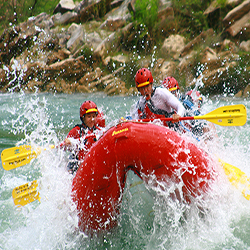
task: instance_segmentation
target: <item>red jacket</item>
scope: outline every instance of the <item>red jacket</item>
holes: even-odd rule
[[[78,155],[78,160],[82,160],[85,156],[91,147],[96,141],[97,140],[96,135],[94,132],[97,130],[102,130],[98,127],[95,127],[91,129],[87,128],[85,125],[81,124],[80,125],[76,125],[68,134],[66,138],[72,138],[77,140],[78,139],[79,140],[79,144],[77,144],[77,148],[72,149],[76,151],[75,154]],[[60,147],[65,149],[72,150],[66,146],[64,142],[60,144]]]

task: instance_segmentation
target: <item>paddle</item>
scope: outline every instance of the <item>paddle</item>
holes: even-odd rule
[[[34,202],[32,201],[39,200],[40,202],[39,193],[37,190],[38,184],[36,180],[35,180],[33,181],[17,187],[13,189],[12,194],[13,200],[15,205],[20,206],[24,206],[29,203]]]
[[[219,161],[225,172],[231,184],[241,191],[244,197],[248,200],[250,200],[250,179],[246,177],[248,176],[238,168],[219,159]],[[23,206],[36,200],[40,200],[39,196],[39,192],[37,190],[38,184],[36,180],[34,181],[20,186],[13,189],[12,194],[13,200],[15,205],[22,206]]]
[[[248,178],[247,177],[245,173],[243,172],[238,168],[221,160],[222,159],[218,159],[222,166],[228,178],[232,185],[233,185],[242,192],[243,196],[248,200],[250,200],[250,179]]]
[[[180,117],[180,120],[198,120],[203,119],[222,126],[242,126],[246,123],[247,117],[246,107],[242,104],[237,104],[239,105],[233,105],[220,107],[209,113],[205,115],[189,117]],[[167,121],[171,121],[174,119],[172,118],[160,118],[160,120]],[[139,121],[147,122],[155,120],[156,119],[142,119]]]
[[[42,150],[47,150],[40,147],[36,147],[35,151],[31,146],[23,145],[21,145],[21,146],[9,148],[2,151],[1,156],[2,165],[5,170],[11,170],[22,166],[29,163],[32,159],[37,157],[37,155],[41,153]],[[54,148],[55,147],[54,145],[50,145],[50,148]]]

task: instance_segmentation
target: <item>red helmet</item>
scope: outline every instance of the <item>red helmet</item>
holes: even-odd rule
[[[196,91],[196,95],[198,100],[202,100],[202,96],[201,96],[199,91]],[[192,94],[193,90],[191,90],[187,92],[186,95],[190,96],[193,100],[193,95]]]
[[[153,78],[151,72],[146,68],[142,68],[138,70],[135,77],[135,83],[137,88],[143,87],[149,85],[151,83],[153,83]]]
[[[199,91],[195,91],[196,93],[197,98],[194,99],[193,97],[194,97],[192,93],[193,93],[193,90],[191,90],[187,92],[186,95],[190,97],[193,101],[197,101],[199,103],[197,104],[201,106],[203,102],[203,99]]]
[[[177,81],[174,77],[170,76],[170,77],[165,78],[162,83],[162,85],[166,88],[171,92],[172,91],[176,91],[174,90],[180,89],[179,86],[179,85]]]
[[[95,112],[97,115],[98,113],[97,105],[92,101],[88,101],[90,100],[86,101],[81,105],[80,110],[80,117],[82,117],[87,113],[91,113]]]

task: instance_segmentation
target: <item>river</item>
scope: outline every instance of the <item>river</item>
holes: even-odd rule
[[[63,151],[53,149],[44,151],[31,163],[19,168],[7,171],[0,167],[0,249],[119,249],[219,249],[250,249],[250,201],[246,200],[237,189],[229,183],[223,182],[218,185],[219,192],[215,192],[212,200],[205,204],[209,209],[206,218],[202,218],[195,209],[183,220],[181,205],[171,202],[168,198],[143,184],[139,178],[132,173],[129,174],[121,208],[121,215],[118,227],[111,232],[105,234],[101,237],[88,237],[77,230],[77,218],[74,205],[70,198],[72,176],[66,172],[67,154]],[[129,115],[131,106],[137,101],[138,96],[123,97],[119,96],[111,97],[107,96],[103,93],[87,94],[37,94],[9,93],[0,95],[0,151],[23,144],[48,148],[61,142],[73,126],[79,123],[79,107],[83,101],[89,99],[95,102],[105,115],[106,125],[111,126],[115,125],[121,117]],[[250,122],[241,127],[224,127],[215,125],[218,136],[216,141],[205,144],[197,141],[198,146],[215,154],[225,161],[239,168],[250,176],[249,164],[250,160]],[[41,199],[41,202],[36,201],[20,208],[14,206],[12,198],[12,190],[16,187],[32,180],[38,180]],[[203,107],[205,114],[223,105],[244,104],[247,108],[247,112],[249,117],[250,104],[248,99],[241,99],[220,96],[211,98],[206,101]]]

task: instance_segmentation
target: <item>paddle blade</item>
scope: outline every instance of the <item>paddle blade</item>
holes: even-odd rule
[[[31,149],[31,146],[23,145],[21,146],[15,147],[3,150],[1,154],[1,159],[3,168],[6,170],[11,170],[22,166],[29,163],[32,159],[37,157],[37,152]]]
[[[250,200],[250,182],[249,178],[247,178],[246,174],[243,172],[238,168],[219,159],[219,161],[223,167],[226,174],[229,180],[232,184],[233,185],[242,192],[243,196],[248,200]]]
[[[13,189],[12,194],[13,200],[15,205],[18,206],[24,206],[27,204],[39,199],[39,193],[37,190],[38,184],[36,180],[31,182],[30,182],[20,186]]]
[[[3,168],[6,170],[11,170],[19,167],[29,163],[32,159],[37,157],[37,152],[31,149],[31,146],[23,145],[21,146],[15,147],[3,150],[1,154],[1,159]]]
[[[225,106],[218,108],[211,112],[206,115],[200,116],[195,116],[194,119],[204,119],[211,122],[221,126],[242,126],[246,123],[247,119],[247,113],[246,108],[243,104],[240,104],[236,105]]]

